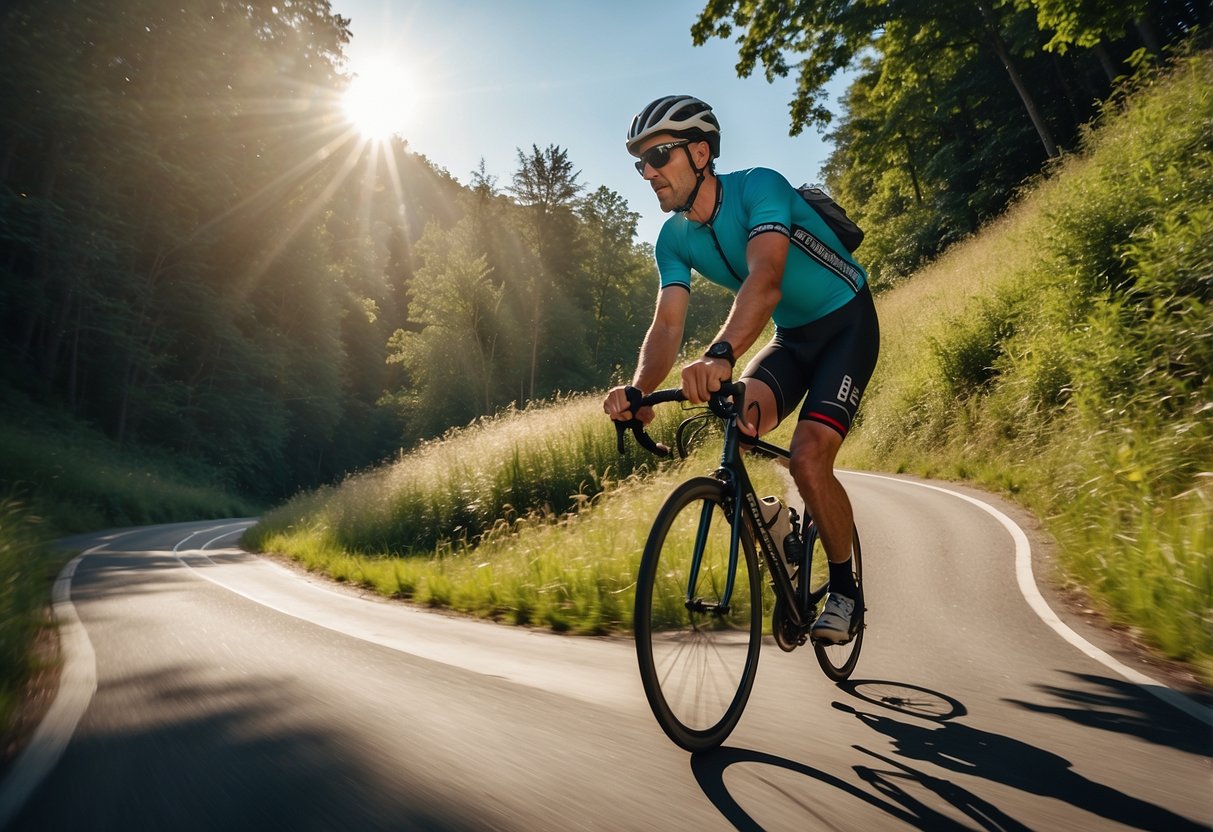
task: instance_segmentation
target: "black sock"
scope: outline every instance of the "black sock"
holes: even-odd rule
[[[852,571],[852,559],[848,558],[844,563],[829,562],[829,591],[843,595],[855,601],[858,594]]]

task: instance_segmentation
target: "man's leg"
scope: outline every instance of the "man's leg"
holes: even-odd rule
[[[843,437],[829,426],[810,420],[798,422],[791,445],[791,470],[800,492],[814,520],[829,562],[829,593],[824,608],[810,629],[813,639],[824,642],[839,643],[848,641],[858,599],[858,590],[852,572],[852,544],[853,514],[848,495],[834,474],[833,465]]]
[[[795,430],[790,447],[791,455],[790,469],[799,491],[815,522],[829,560],[834,563],[843,563],[851,557],[853,518],[852,507],[847,493],[834,474],[834,462],[842,441],[841,434],[820,422],[805,420],[799,422]]]

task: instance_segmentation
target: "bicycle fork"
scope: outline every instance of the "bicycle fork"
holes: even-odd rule
[[[688,610],[695,613],[711,613],[718,616],[727,615],[730,609],[730,603],[734,588],[740,541],[740,534],[731,535],[725,588],[719,603],[710,603],[695,595],[700,569],[710,530],[714,506],[712,502],[705,500],[702,505],[689,574],[684,603]],[[739,501],[733,499],[734,508],[732,521],[735,525],[739,520]]]
[[[768,531],[760,521],[761,515],[752,488],[743,491],[749,506],[743,506],[743,501],[734,497],[731,501],[731,516],[729,521],[735,531],[730,536],[728,564],[725,588],[719,603],[706,602],[695,593],[712,520],[714,505],[706,500],[702,506],[684,600],[685,608],[694,613],[710,613],[720,616],[727,615],[730,611],[740,553],[741,538],[740,527],[745,509],[749,509],[750,527],[756,530],[757,543],[766,562],[773,590],[777,597],[783,597],[794,627],[806,627],[810,610],[814,610],[819,597],[810,593],[808,576],[811,565],[812,538],[804,538],[804,549],[800,556],[800,591],[795,587],[784,563],[780,562],[778,553]]]

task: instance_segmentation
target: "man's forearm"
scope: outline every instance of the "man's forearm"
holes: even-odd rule
[[[717,340],[727,341],[731,346],[735,355],[739,357],[753,345],[765,328],[781,296],[777,282],[747,279],[739,291],[725,323],[717,336]]]
[[[654,325],[649,329],[641,348],[636,372],[631,384],[647,394],[656,389],[669,373],[677,357],[681,342],[682,333],[669,327]]]

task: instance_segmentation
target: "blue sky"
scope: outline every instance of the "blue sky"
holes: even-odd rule
[[[381,62],[400,62],[413,82],[417,99],[407,125],[399,130],[413,148],[466,184],[482,157],[499,187],[507,186],[517,165],[517,148],[564,146],[587,188],[605,185],[623,196],[640,216],[639,237],[652,243],[664,218],[649,188],[634,171],[623,143],[632,116],[651,99],[669,93],[689,93],[710,102],[722,122],[723,146],[718,168],[724,171],[760,165],[778,169],[794,183],[816,180],[830,148],[816,131],[788,137],[788,105],[796,85],[791,77],[770,85],[760,73],[746,80],[736,77],[736,43],[715,39],[703,47],[693,46],[689,30],[703,6],[702,0],[527,0],[521,2],[506,0],[332,0],[333,11],[352,19],[348,70],[365,73]]]

